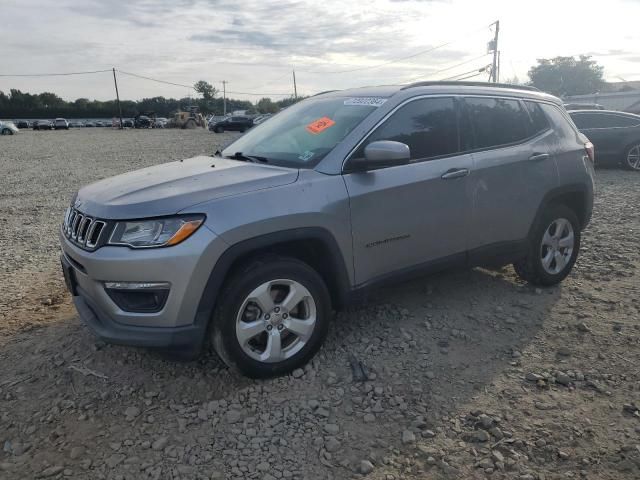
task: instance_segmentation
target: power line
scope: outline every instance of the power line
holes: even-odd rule
[[[127,72],[120,70],[116,70],[125,75],[126,75],[160,83],[172,85],[174,86],[183,87],[195,90],[194,85],[188,85],[172,82],[162,80],[129,72]],[[278,93],[256,92],[241,92],[227,91],[226,93],[241,95],[266,96],[290,96],[290,93]]]
[[[431,72],[426,76],[427,80],[440,73],[451,70],[458,67],[465,65],[478,60],[489,55],[491,53],[485,53],[481,55],[453,65],[447,67],[442,69]],[[423,78],[423,75],[419,75],[417,76],[413,76],[407,80],[403,80],[403,82],[412,82],[418,79]]]
[[[467,79],[476,77],[480,75],[485,71],[483,70],[484,71],[480,71],[472,75],[467,76],[460,78],[455,79],[454,81],[460,81],[465,80]]]
[[[120,70],[118,69],[117,71],[125,75],[126,75],[143,79],[156,82],[159,83],[165,84],[193,89],[195,90],[193,86],[194,85],[187,85],[166,81],[157,79],[137,74]]]
[[[0,77],[39,77],[62,76],[66,76],[79,75],[101,73],[112,72],[111,68],[105,70],[85,71],[77,72],[55,73],[48,73],[26,74],[0,74]]]
[[[479,74],[487,70],[491,65],[485,65],[479,69],[475,69],[449,77],[440,80],[446,81],[444,80],[461,80],[461,78],[456,78],[463,76],[476,73]]]
[[[452,44],[460,40],[463,37],[459,37],[449,41],[407,56],[397,58],[375,65],[344,70],[334,71],[303,71],[306,73],[315,73],[330,74],[347,73],[366,70],[369,69],[373,69],[413,58],[425,54]],[[489,24],[468,32],[467,35],[487,28],[494,24]]]
[[[264,96],[292,96],[292,94],[290,93],[263,93],[245,92],[241,92],[227,91],[227,93],[235,94],[239,95],[243,95]]]

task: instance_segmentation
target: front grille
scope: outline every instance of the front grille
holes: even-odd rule
[[[107,224],[105,221],[96,219],[82,213],[74,208],[69,207],[66,213],[62,227],[64,234],[71,242],[80,247],[85,249],[92,250],[96,248],[101,244]]]

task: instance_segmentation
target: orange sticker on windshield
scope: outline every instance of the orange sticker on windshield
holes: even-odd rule
[[[312,122],[306,126],[306,130],[313,134],[318,134],[336,124],[334,121],[326,116]]]

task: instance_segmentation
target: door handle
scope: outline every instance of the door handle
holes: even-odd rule
[[[445,180],[459,178],[467,176],[470,172],[470,170],[466,168],[452,168],[446,172],[440,177]]]
[[[547,153],[535,153],[529,157],[529,160],[532,161],[540,161],[548,159],[551,156]]]

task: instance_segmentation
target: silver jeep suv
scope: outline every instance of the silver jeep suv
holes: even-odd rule
[[[249,376],[262,377],[285,373],[306,363],[322,345],[333,313],[380,285],[452,266],[502,265],[512,262],[519,277],[535,285],[554,285],[568,276],[579,252],[581,232],[590,220],[593,201],[593,147],[571,122],[559,99],[530,88],[493,84],[424,82],[405,86],[389,86],[326,92],[297,103],[254,128],[213,157],[203,156],[165,164],[106,179],[78,190],[60,228],[63,272],[80,316],[98,336],[111,343],[176,349],[194,356],[209,342],[225,362]]]

